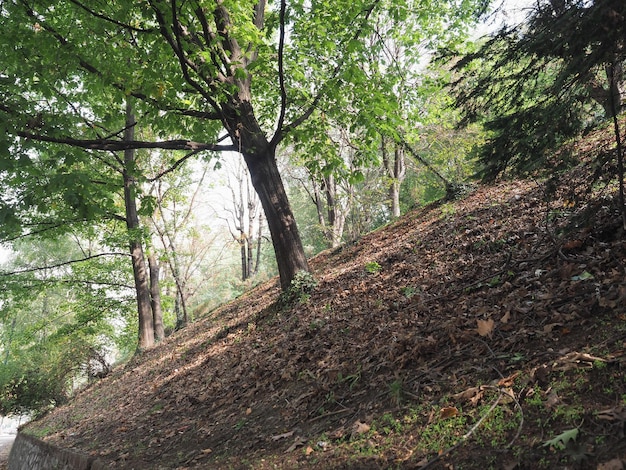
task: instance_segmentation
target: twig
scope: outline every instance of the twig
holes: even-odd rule
[[[515,402],[516,406],[520,413],[520,422],[516,433],[512,440],[504,447],[504,450],[509,449],[518,438],[521,433],[523,426],[524,422],[524,418],[523,411],[521,405],[513,393],[509,393],[507,390],[504,392]]]
[[[326,413],[322,415],[315,417],[309,420],[310,423],[329,417],[335,415],[350,411],[353,409],[351,408],[347,408],[335,411]]]
[[[457,443],[440,454],[421,467],[420,470],[423,470],[431,467],[441,459],[455,450],[465,443],[476,431],[479,427],[491,413],[500,402],[503,395],[506,395],[512,398],[521,412],[521,406],[512,394],[502,388],[492,387],[488,387],[499,390],[499,395],[486,413],[474,424],[470,430],[463,435]],[[509,448],[518,437],[521,432],[521,430],[523,423],[523,413],[522,418],[516,434],[509,444],[505,448],[505,449]]]

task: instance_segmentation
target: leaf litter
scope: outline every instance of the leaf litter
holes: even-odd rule
[[[543,186],[531,181],[504,182],[481,187],[443,212],[439,203],[419,209],[355,242],[320,254],[310,261],[319,285],[305,302],[286,307],[275,303],[280,293],[276,280],[260,285],[233,302],[215,310],[136,358],[25,429],[60,447],[76,449],[101,459],[112,468],[423,468],[427,466],[483,468],[494,454],[506,468],[551,468],[568,454],[559,454],[557,443],[580,445],[581,468],[615,468],[626,456],[624,437],[626,321],[626,242],[616,213],[614,191],[579,195],[577,206],[571,207],[572,174],[547,201]],[[524,418],[505,436],[514,446],[487,449],[473,438],[490,419],[474,415],[482,406]],[[469,419],[457,436],[467,436],[463,444],[436,451],[425,448],[420,437],[429,425],[464,418]],[[408,416],[413,409],[417,415],[400,430],[380,432],[383,416]],[[579,422],[557,429],[573,400],[577,400]],[[557,387],[574,380],[585,381],[573,394]],[[358,453],[351,444],[357,441],[370,450]],[[374,263],[381,268],[373,276],[364,268]]]

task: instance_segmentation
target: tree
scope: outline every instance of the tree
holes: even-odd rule
[[[266,216],[275,252],[282,286],[286,289],[297,272],[309,269],[300,238],[276,162],[277,148],[287,135],[297,138],[296,131],[317,109],[338,107],[342,95],[355,96],[368,92],[364,75],[357,70],[364,51],[373,44],[368,42],[378,13],[387,12],[390,24],[400,25],[412,17],[421,26],[438,24],[438,34],[458,27],[485,2],[428,2],[368,0],[350,1],[295,1],[288,6],[285,0],[269,10],[265,0],[239,2],[234,0],[117,2],[68,0],[54,3],[38,0],[3,4],[2,53],[3,104],[1,108],[8,137],[3,146],[5,154],[27,142],[29,148],[48,143],[111,151],[144,148],[184,149],[188,156],[207,150],[235,150],[243,155]],[[111,127],[110,111],[129,95],[137,99],[136,116],[164,137],[175,135],[182,138],[157,141],[125,141],[119,137],[123,129]],[[384,47],[385,37],[376,39],[377,49]]]
[[[167,153],[151,152],[150,165],[151,181],[147,194],[154,199],[154,213],[149,216],[154,232],[151,255],[155,258],[151,265],[156,267],[163,265],[162,274],[167,279],[170,275],[174,283],[174,296],[173,308],[176,319],[176,329],[181,328],[187,325],[191,318],[189,302],[200,285],[208,282],[210,278],[203,274],[199,275],[202,265],[210,261],[210,265],[218,262],[217,258],[208,259],[215,237],[207,223],[199,224],[197,219],[211,217],[212,213],[201,210],[200,194],[209,171],[208,162],[204,162],[198,169],[182,167],[176,172],[163,173],[171,156]],[[198,278],[192,283],[194,277]]]
[[[125,148],[122,169],[124,202],[125,206],[125,221],[129,236],[130,253],[134,276],[137,304],[139,333],[138,338],[138,349],[146,349],[152,347],[155,342],[155,323],[162,327],[162,318],[155,318],[154,314],[160,314],[160,306],[155,304],[158,297],[154,295],[158,290],[158,272],[153,265],[152,272],[156,277],[151,279],[150,272],[144,252],[137,200],[137,180],[138,172],[136,158],[136,150],[132,148]],[[123,140],[127,142],[133,142],[136,123],[131,99],[129,97],[126,102],[125,125]],[[158,335],[162,335],[161,328]]]
[[[521,173],[534,171],[545,166],[549,151],[603,118],[614,118],[622,108],[623,92],[623,64],[626,59],[625,37],[626,27],[626,4],[619,0],[553,0],[536,2],[533,11],[525,22],[501,30],[473,52],[465,55],[454,66],[462,74],[455,84],[458,104],[463,111],[465,122],[483,121],[491,136],[481,150],[484,178],[492,179],[509,169]],[[621,161],[621,150],[617,158]]]
[[[245,281],[253,277],[259,270],[260,258],[263,237],[264,219],[257,195],[251,185],[249,173],[240,159],[227,167],[228,171],[226,184],[231,194],[231,207],[226,209],[230,216],[226,219],[232,238],[239,246],[241,262],[241,280]]]
[[[125,259],[118,256],[90,256],[92,249],[101,253],[102,237],[76,232],[73,237],[67,236],[54,240],[21,240],[13,243],[14,257],[4,268],[14,274],[0,276],[0,348],[2,364],[0,368],[0,413],[40,412],[64,401],[71,395],[76,386],[86,381],[88,377],[107,373],[112,350],[117,338],[115,325],[127,320],[134,298],[130,281],[132,277]],[[87,258],[81,263],[67,262],[81,256]]]

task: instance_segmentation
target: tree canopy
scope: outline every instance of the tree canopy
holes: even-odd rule
[[[19,1],[4,3],[0,12],[3,18],[1,64],[4,138],[1,148],[9,165],[30,164],[36,152],[55,153],[57,166],[93,157],[93,151],[119,151],[130,148],[164,148],[184,151],[179,160],[204,151],[236,151],[243,154],[268,221],[283,287],[287,286],[297,271],[308,269],[294,218],[274,163],[277,145],[289,134],[293,134],[316,110],[359,116],[365,105],[386,120],[395,115],[384,90],[369,79],[374,70],[364,71],[360,66],[365,55],[383,51],[391,33],[408,48],[427,38],[432,45],[450,38],[483,10],[485,1],[345,1],[283,2],[213,0],[186,2],[155,0],[136,2],[118,2],[66,0],[61,2]],[[124,102],[133,96],[137,124],[154,131],[158,141],[124,140]],[[5,220],[15,212],[15,206],[3,210]],[[376,103],[361,102],[366,96]],[[380,65],[391,69],[393,63]]]
[[[487,144],[480,150],[485,178],[493,178],[507,169],[524,172],[532,171],[545,165],[548,152],[590,125],[620,112],[623,98],[623,64],[626,59],[626,5],[620,0],[553,0],[536,2],[526,20],[518,25],[506,26],[486,41],[474,52],[465,55],[455,65],[455,69],[461,72],[461,78],[455,83],[458,104],[462,107],[466,121],[482,121],[491,134]]]

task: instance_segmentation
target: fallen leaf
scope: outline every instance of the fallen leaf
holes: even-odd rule
[[[551,391],[548,396],[545,404],[546,408],[552,408],[557,405],[560,401],[560,398],[556,392],[552,391]]]
[[[624,470],[624,466],[622,461],[623,460],[616,458],[607,462],[598,464],[597,469],[598,470]]]
[[[511,317],[510,311],[507,311],[503,317],[501,318],[500,322],[504,324],[508,323]]]
[[[520,372],[518,371],[509,376],[505,378],[500,379],[498,382],[498,386],[503,387],[511,387],[513,384],[515,380],[520,374]]]
[[[564,250],[572,250],[578,248],[579,248],[583,245],[583,241],[581,240],[575,239],[577,240],[572,240],[564,244],[563,247]]]
[[[485,337],[491,337],[492,335],[495,323],[492,318],[485,320],[477,319],[477,330],[480,336]]]
[[[514,402],[515,400],[515,393],[512,388],[508,387],[500,390],[502,394],[501,397],[500,403],[504,404],[508,404]]]
[[[457,408],[455,407],[445,407],[440,410],[440,419],[447,419],[458,416],[459,413]]]
[[[470,387],[470,388],[462,392],[453,395],[453,398],[458,401],[459,400],[470,400],[479,391],[479,387]]]
[[[560,323],[550,323],[552,324],[548,324],[544,325],[543,329],[543,333],[551,333],[555,327],[563,325]]]
[[[470,402],[473,406],[477,405],[484,395],[484,387],[471,387],[464,391],[457,394],[453,395],[453,398],[458,401],[465,400]]]
[[[356,421],[353,426],[352,429],[352,435],[358,435],[363,434],[367,432],[371,429],[371,426],[365,423],[359,422],[361,421]]]
[[[250,415],[252,413],[252,409],[251,408],[247,408],[245,413],[247,414],[245,415]]]
[[[311,446],[307,446],[304,453],[305,453],[306,456],[309,456],[312,452],[313,454],[314,450]]]

